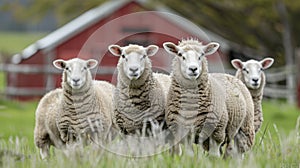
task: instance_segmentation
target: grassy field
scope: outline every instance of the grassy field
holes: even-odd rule
[[[41,160],[38,152],[33,143],[34,113],[37,102],[32,102],[24,103],[5,101],[0,101],[0,166],[7,167],[71,167],[75,168],[80,167],[252,167],[277,167],[298,168],[300,163],[300,125],[296,126],[298,117],[300,113],[298,109],[280,102],[264,102],[263,106],[264,110],[264,116],[265,120],[261,130],[256,137],[256,143],[252,150],[246,154],[244,160],[236,159],[232,159],[224,160],[208,156],[202,153],[201,149],[195,146],[197,152],[193,154],[187,150],[180,156],[173,156],[168,152],[166,152],[149,157],[139,159],[119,156],[99,148],[87,147],[67,154],[59,150],[52,150],[52,157],[46,161]]]
[[[0,72],[0,92],[3,90],[6,84],[5,76],[4,72]]]
[[[47,34],[45,33],[34,32],[29,33],[19,32],[6,32],[0,31],[0,51],[4,53],[10,54],[14,54],[20,52],[28,46],[41,38]]]

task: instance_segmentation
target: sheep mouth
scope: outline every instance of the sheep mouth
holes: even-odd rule
[[[198,75],[198,73],[189,73],[188,75],[191,77],[197,77]]]
[[[133,73],[128,76],[132,79],[138,79],[139,78],[139,74],[137,73]]]
[[[73,89],[79,89],[83,86],[81,84],[77,83],[73,83],[72,86]]]
[[[139,75],[137,74],[132,74],[129,76],[136,77]]]
[[[259,85],[258,83],[254,83],[250,85],[252,86],[252,88],[256,89],[260,86]]]
[[[247,88],[254,89],[258,89],[260,86],[260,84],[258,83],[248,83],[246,84]]]

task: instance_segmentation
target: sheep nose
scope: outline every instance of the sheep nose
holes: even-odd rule
[[[253,78],[252,81],[256,83],[257,83],[259,79],[257,78]]]
[[[75,82],[76,83],[80,81],[80,79],[72,79],[74,83]]]
[[[194,73],[198,68],[196,66],[192,66],[188,68],[190,69],[189,70],[193,72]]]
[[[137,67],[130,67],[129,70],[133,72],[131,73],[133,73],[137,72],[139,68]]]

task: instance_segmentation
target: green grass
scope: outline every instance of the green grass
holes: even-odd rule
[[[67,154],[59,150],[53,149],[51,158],[46,161],[41,160],[38,152],[33,143],[34,113],[37,102],[30,102],[24,103],[5,101],[0,101],[0,167],[71,167],[75,168],[80,167],[222,167],[226,168],[233,167],[279,167],[298,168],[300,163],[300,127],[296,128],[297,120],[299,116],[300,112],[297,108],[280,102],[272,102],[266,101],[263,103],[264,115],[264,122],[261,130],[257,135],[255,145],[251,151],[246,154],[244,159],[229,159],[225,160],[205,155],[200,147],[194,146],[195,150],[194,154],[187,150],[180,156],[173,156],[168,152],[166,152],[149,157],[139,159],[135,158],[123,157],[101,149],[90,146],[83,149],[79,148]]]
[[[33,137],[34,119],[35,109],[37,105],[37,102],[23,103],[11,101],[6,101],[0,100],[0,121],[1,125],[0,132],[0,138],[3,139],[7,140],[11,137],[19,137],[23,138],[24,137],[29,141],[32,143],[31,148],[33,145]]]
[[[269,102],[263,102],[263,108],[264,112],[263,114],[264,118],[263,127],[267,125],[267,124],[272,127],[275,124],[280,132],[280,133],[287,134],[292,130],[293,130],[296,124],[298,116],[300,115],[300,111],[296,106],[292,106],[285,103],[278,101],[271,102],[273,101]]]
[[[0,30],[0,52],[11,54],[19,53],[20,52],[28,46],[38,40],[44,36],[45,36],[45,33],[41,33],[35,32],[36,33],[13,32],[1,32]]]
[[[5,73],[4,72],[0,72],[0,92],[1,94],[1,90],[2,92],[6,84]]]

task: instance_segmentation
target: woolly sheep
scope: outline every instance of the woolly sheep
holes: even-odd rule
[[[44,159],[49,156],[49,150],[51,145],[55,146],[57,148],[63,148],[65,147],[65,143],[61,140],[60,135],[58,128],[56,124],[56,117],[57,117],[60,110],[60,106],[61,102],[60,101],[62,94],[62,90],[63,89],[59,88],[58,89],[48,92],[40,101],[37,107],[35,114],[34,142],[35,144],[40,150],[40,154],[43,160]]]
[[[260,61],[254,60],[249,60],[245,62],[240,61],[242,60],[236,59],[232,60],[231,63],[235,69],[237,69],[236,75],[235,76],[239,79],[246,85],[250,92],[253,100],[254,106],[254,121],[255,133],[256,131],[257,133],[260,128],[263,121],[263,116],[261,103],[262,103],[263,94],[263,90],[266,82],[264,70],[270,68],[274,61],[274,59],[270,58],[266,58]]]
[[[172,63],[173,70],[171,76],[172,80],[168,96],[166,118],[168,126],[175,135],[175,141],[178,141],[178,135],[182,136],[178,130],[184,129],[185,132],[189,128],[196,137],[196,143],[202,144],[205,150],[209,150],[209,154],[220,156],[220,148],[226,137],[226,142],[229,147],[236,134],[242,125],[247,125],[248,121],[245,121],[247,124],[242,124],[248,112],[253,115],[253,107],[248,107],[246,102],[247,96],[250,100],[250,105],[253,105],[250,95],[243,83],[231,76],[224,74],[208,74],[208,68],[207,61],[205,56],[213,54],[219,48],[219,44],[214,42],[204,45],[196,39],[181,40],[178,45],[168,42],[163,44],[166,51],[175,56]],[[249,140],[252,144],[254,137],[250,122],[250,130],[245,128],[245,134],[249,136]],[[244,88],[245,93],[241,92],[239,88]],[[228,147],[225,152],[229,153],[231,149]]]
[[[55,147],[62,148],[67,144],[71,144],[80,140],[86,140],[90,137],[96,140],[105,136],[112,123],[111,115],[112,111],[112,94],[115,86],[103,81],[93,81],[90,70],[96,67],[98,63],[96,60],[91,59],[86,61],[78,58],[75,58],[70,60],[66,61],[60,59],[53,62],[53,65],[58,69],[63,70],[62,81],[62,88],[57,89],[46,94],[40,101],[36,111],[36,123],[34,133],[34,138],[36,146],[40,149],[41,158],[46,158],[49,154],[50,145],[54,145]]]
[[[153,131],[150,126],[154,123],[158,123],[161,127],[165,126],[164,122],[167,89],[170,84],[170,77],[166,75],[152,72],[152,66],[149,57],[153,56],[158,51],[158,47],[154,45],[150,45],[146,47],[134,44],[130,44],[127,46],[121,47],[117,45],[110,45],[108,49],[115,56],[120,56],[117,67],[118,71],[118,77],[116,89],[114,96],[114,121],[123,134],[145,133],[143,127],[148,131]]]

